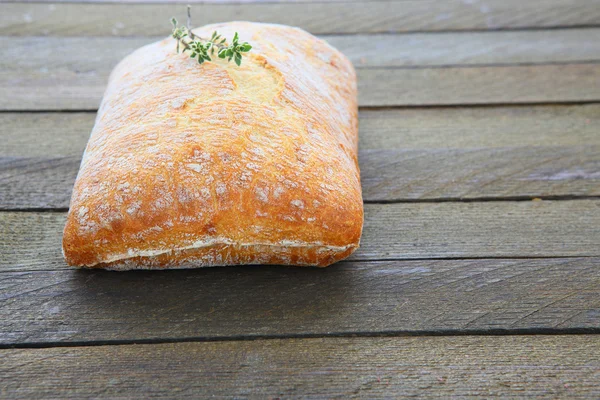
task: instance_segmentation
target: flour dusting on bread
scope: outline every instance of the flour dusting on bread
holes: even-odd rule
[[[240,67],[219,59],[199,65],[187,56],[174,53],[175,41],[170,38],[141,48],[123,60],[112,73],[76,180],[63,240],[63,249],[67,262],[72,265],[116,269],[180,268],[240,264],[280,264],[325,266],[348,256],[358,247],[363,223],[363,208],[357,157],[358,130],[356,77],[353,67],[346,57],[323,41],[297,28],[245,22],[234,22],[207,26],[193,31],[200,36],[209,36],[214,29],[229,38],[236,31],[255,46]]]

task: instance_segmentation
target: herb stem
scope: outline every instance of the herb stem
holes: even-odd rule
[[[186,42],[184,38],[179,39],[185,50],[191,50],[190,46],[191,42]],[[189,30],[189,37],[191,38],[195,38],[203,42],[211,42],[210,40],[194,35]],[[223,44],[216,43],[212,42],[214,47],[218,48],[220,51],[220,49],[224,49],[228,47]]]
[[[196,37],[191,30],[191,5],[188,4],[187,7],[187,22],[186,26],[189,33],[189,35],[193,40]]]

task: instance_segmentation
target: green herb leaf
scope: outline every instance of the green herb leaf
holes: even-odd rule
[[[206,61],[212,61],[211,55],[215,56],[215,47],[217,52],[217,56],[222,59],[227,58],[227,61],[234,59],[236,64],[240,67],[242,59],[242,52],[247,52],[252,49],[252,46],[246,42],[239,44],[239,35],[236,31],[229,46],[227,46],[227,39],[222,37],[216,30],[212,32],[210,39],[201,38],[193,33],[190,28],[191,24],[190,6],[188,6],[188,17],[187,26],[178,26],[177,19],[173,17],[170,21],[173,26],[172,33],[172,37],[176,39],[177,43],[176,52],[180,54],[180,47],[183,46],[182,53],[189,51],[190,58],[195,58],[200,65]],[[184,39],[189,36],[189,39]]]

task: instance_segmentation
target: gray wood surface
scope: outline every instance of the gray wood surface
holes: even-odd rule
[[[417,31],[509,29],[519,28],[568,27],[600,25],[600,2],[596,0],[498,0],[466,1],[404,0],[400,1],[337,1],[333,2],[315,1],[304,3],[275,2],[271,1],[260,4],[197,4],[193,6],[194,25],[199,26],[209,23],[237,20],[278,23],[300,27],[314,33],[363,33]],[[184,20],[186,1],[179,4],[28,4],[3,4],[0,16],[0,35],[85,35],[89,36],[112,35],[126,36],[157,35],[168,31],[168,20],[172,15]]]
[[[471,398],[600,398],[600,336],[550,336],[347,338],[263,340],[235,342],[179,343],[171,344],[4,350],[0,378],[5,383],[4,394],[12,398],[192,398],[205,396],[247,398],[365,398],[372,399],[408,396],[444,398],[466,397]]]
[[[577,147],[583,144],[600,145],[600,136],[597,128],[600,124],[600,104],[583,104],[585,105],[535,106],[453,107],[382,109],[359,109],[359,150],[373,150],[466,149],[488,149],[509,147],[524,148],[555,146],[563,148]],[[96,116],[94,112],[50,113],[7,113],[0,113],[0,132],[3,141],[1,155],[5,157],[41,157],[80,156],[86,144]]]
[[[349,259],[356,260],[387,260],[391,259],[489,257],[541,257],[600,256],[600,200],[571,200],[567,201],[476,202],[470,203],[442,202],[432,203],[369,204],[365,205],[365,224],[360,249]],[[0,234],[3,238],[0,247],[1,271],[61,268],[65,266],[60,249],[65,213],[24,212],[0,212]]]
[[[281,267],[228,267],[211,269],[120,273],[67,268],[59,252],[70,191],[111,68],[129,52],[168,33],[170,16],[184,20],[185,3],[131,0],[129,5],[96,0],[80,2],[0,3],[0,361],[0,398],[333,398],[462,397],[485,398],[600,398],[600,61],[600,0],[389,0],[207,1],[193,6],[194,25],[235,19],[296,25],[321,36],[344,52],[357,67],[360,95],[360,161],[366,214],[362,247],[351,258],[327,269]]]
[[[560,29],[545,31],[501,31],[383,34],[333,35],[320,36],[345,54],[357,68],[477,65],[498,65],[587,62],[600,61],[600,28],[582,28],[578,29]],[[17,71],[24,67],[43,66],[50,69],[67,67],[75,71],[88,71],[111,68],[126,55],[144,45],[163,39],[169,35],[168,25],[164,31],[155,33],[159,36],[145,37],[141,35],[134,37],[28,37],[0,36],[0,45],[10,58],[2,60],[3,69]]]
[[[232,267],[212,269],[117,273],[108,271],[78,270],[11,272],[0,272],[0,346],[30,344],[139,342],[146,340],[204,340],[267,337],[439,333],[447,334],[496,333],[600,331],[600,274],[600,258],[555,258],[551,259],[504,259],[344,262],[326,269],[281,267]]]
[[[526,103],[559,103],[600,101],[600,63],[579,64],[522,66],[477,67],[405,69],[358,69],[359,105],[372,107],[383,106],[455,105]]]
[[[600,195],[600,137],[596,128],[600,122],[600,105],[526,107],[406,109],[402,110],[363,110],[360,114],[360,130],[361,148],[359,160],[362,171],[363,195],[366,201],[477,199],[553,198]],[[95,117],[94,113],[0,113],[0,129],[4,139],[0,163],[0,209],[22,209],[67,208],[83,150]]]
[[[484,149],[508,147],[518,148],[522,147],[555,146],[567,148],[584,144],[596,145],[600,143],[598,128],[600,124],[600,104],[587,104],[583,105],[536,106],[532,105],[520,106],[448,107],[389,109],[363,109],[359,111],[359,150],[388,149],[403,149],[407,150],[428,149]],[[3,114],[23,127],[15,127],[12,131],[24,138],[16,145],[36,154],[35,145],[28,144],[31,134],[24,132],[38,130],[31,124],[8,114]],[[83,136],[86,141],[93,120],[79,129],[84,131]],[[65,134],[74,129],[73,125],[61,119],[60,125],[65,125]],[[20,156],[30,153],[19,153],[15,149],[12,154]],[[18,143],[9,138],[8,143]]]
[[[486,149],[428,149],[406,150],[366,150],[358,152],[362,178],[363,198],[367,202],[390,202],[410,200],[506,199],[529,199],[538,198],[555,199],[600,196],[600,145],[582,145],[569,147],[509,147]],[[81,161],[80,156],[40,157],[0,157],[0,210],[57,209],[68,209],[72,189]]]
[[[351,57],[358,68],[359,88],[359,103],[364,106],[439,105],[502,103],[571,102],[600,100],[600,64],[596,63],[600,54],[600,29],[585,29],[572,31],[557,31],[551,34],[534,32],[517,35],[512,32],[434,34],[438,38],[425,35],[408,35],[408,41],[397,35],[381,36],[383,50],[370,44],[371,36],[360,36],[355,44],[349,37],[332,37],[327,39]],[[98,107],[110,70],[128,53],[154,39],[148,38],[29,38],[1,37],[0,45],[0,110],[92,110]],[[550,61],[560,63],[556,65],[504,65],[509,64],[529,64]],[[391,66],[404,68],[386,68]]]
[[[296,25],[321,36],[348,55],[358,70],[360,96],[360,162],[367,211],[361,249],[349,259],[327,269],[280,267],[234,267],[193,270],[118,273],[67,268],[60,252],[65,213],[75,173],[111,68],[130,51],[169,33],[168,17],[184,18],[185,3],[119,4],[96,0],[81,2],[0,3],[0,362],[0,398],[142,398],[163,397],[315,398],[480,397],[599,398],[600,394],[600,98],[600,0],[345,0],[253,1],[211,0],[193,6],[194,25],[231,20],[248,20]]]
[[[357,68],[374,67],[403,67],[465,65],[498,65],[577,62],[586,61],[598,61],[600,57],[600,28],[587,28],[585,29],[570,29],[519,31],[501,31],[391,34],[327,36],[322,37],[340,50],[352,61]]]
[[[550,146],[546,147],[518,148],[427,150],[373,150],[360,153],[361,170],[364,199],[368,201],[395,201],[409,199],[447,200],[452,199],[480,199],[594,196],[600,195],[600,146],[585,145],[567,148]],[[35,186],[46,188],[51,184]],[[32,182],[28,178],[20,182]],[[43,180],[36,177],[36,183]],[[36,204],[33,198],[30,204]],[[46,182],[53,181],[46,177]]]
[[[600,100],[600,64],[580,64],[523,66],[430,68],[414,69],[358,69],[359,105],[372,107],[392,106],[506,104],[591,102]],[[0,88],[0,110],[96,110],[103,94],[109,69],[101,71],[67,71],[60,69],[52,72],[48,80],[48,70],[36,67],[2,73],[3,84]]]

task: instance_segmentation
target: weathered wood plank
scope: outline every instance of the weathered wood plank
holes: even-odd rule
[[[322,37],[349,57],[357,68],[468,65],[498,65],[546,63],[562,63],[600,60],[600,27],[579,29],[564,29],[545,31],[506,31],[355,35],[330,35]],[[23,67],[64,67],[65,63],[73,70],[86,71],[97,70],[99,65],[108,70],[127,54],[144,45],[168,36],[166,31],[164,36],[150,37],[24,37],[0,36],[0,44],[11,60],[2,60],[4,69],[16,71]],[[60,51],[60,59],[55,52]]]
[[[467,65],[499,65],[549,63],[587,62],[600,60],[600,28],[541,31],[508,31],[370,35],[330,35],[323,38],[346,54],[358,68],[381,67],[446,66]],[[24,68],[46,68],[49,75],[56,69],[67,69],[74,73],[107,72],[126,55],[142,46],[164,38],[164,37],[132,37],[128,38],[100,37],[87,38],[75,37],[22,37],[0,36],[0,45],[5,53],[1,65],[5,71],[20,71]]]
[[[364,199],[368,201],[395,201],[409,199],[442,199],[523,198],[573,196],[600,196],[600,146],[584,146],[564,148],[550,146],[524,149],[510,147],[493,149],[441,150],[411,150],[407,151],[389,150],[366,151],[361,153],[361,170]],[[36,175],[36,187],[46,190],[53,180]],[[27,199],[27,204],[36,204],[36,198]],[[44,178],[48,183],[40,186]],[[27,178],[20,182],[32,182]]]
[[[369,204],[365,206],[365,225],[360,249],[352,256],[351,260],[370,260],[463,257],[535,257],[600,256],[600,200],[573,200],[569,201],[539,201],[509,202]],[[61,268],[65,266],[61,253],[61,241],[65,213],[16,212],[1,212],[0,217],[0,232],[3,239],[0,243],[0,270],[19,270]]]
[[[194,25],[199,26],[210,23],[234,20],[244,20],[275,23],[297,26],[314,33],[376,33],[387,32],[507,29],[551,27],[568,27],[600,25],[600,2],[596,0],[532,0],[524,2],[519,0],[486,0],[474,2],[457,0],[441,1],[406,0],[402,1],[380,1],[358,2],[354,1],[328,2],[320,1],[307,3],[271,2],[263,4],[194,4]],[[168,33],[168,17],[179,16],[183,21],[186,1],[179,4],[34,4],[3,4],[0,16],[0,35],[79,35],[96,36],[104,35],[135,36]]]
[[[346,37],[330,37],[331,41],[349,54],[360,68],[362,61],[366,67],[359,69],[359,103],[365,106],[547,102],[592,101],[600,99],[600,64],[592,62],[580,64],[510,66],[501,65],[507,63],[597,61],[599,55],[600,29],[552,32],[545,45],[538,46],[541,37],[539,32],[523,33],[523,39],[511,32],[454,34],[445,39],[445,34],[430,39],[425,35],[411,35],[416,42],[404,41],[395,35],[380,36],[382,49],[371,45],[371,36],[361,36],[356,43]],[[0,110],[53,109],[94,109],[98,106],[110,70],[126,55],[136,48],[153,40],[149,38],[23,38],[1,37],[0,45]],[[370,69],[370,67],[415,66],[472,65],[464,68]],[[500,64],[492,66],[473,65],[491,63]],[[470,36],[465,45],[456,45]]]
[[[4,350],[0,377],[5,384],[3,394],[10,398],[179,398],[185,397],[286,398],[366,398],[371,399],[404,397],[467,398],[596,398],[600,396],[600,336],[582,335],[577,336],[421,337],[383,338],[338,338],[292,339],[220,342]]]
[[[364,201],[368,202],[381,201],[424,200],[489,199],[555,198],[559,197],[600,196],[600,145],[566,147],[549,147],[474,149],[366,150],[359,153]],[[25,158],[0,157],[0,210],[12,210],[68,208],[72,189],[82,158],[78,156]]]
[[[17,158],[0,156],[0,210],[18,210],[48,208],[68,208],[72,190],[82,157],[39,157],[35,158],[29,157]]]
[[[597,131],[600,120],[600,104],[571,106],[544,106],[530,107],[405,109],[401,110],[363,110],[360,114],[361,149],[359,159],[361,168],[364,199],[368,201],[392,201],[414,199],[449,199],[514,198],[600,195],[600,136]],[[0,165],[0,209],[68,208],[72,186],[78,170],[81,156],[95,117],[92,113],[8,113],[0,115],[0,130],[4,139]]]
[[[520,147],[553,146],[567,147],[585,144],[595,145],[600,144],[598,129],[600,125],[600,104],[586,104],[584,105],[536,106],[459,107],[416,108],[371,110],[363,109],[359,111],[359,148],[363,150],[384,149],[485,149],[507,147]],[[14,130],[20,136],[31,136],[23,131],[37,129],[21,119],[17,122],[12,118]],[[68,133],[72,129],[83,130],[85,140],[80,142],[84,144],[93,122],[71,128],[72,124],[61,119],[61,124]],[[34,146],[25,144],[31,140],[25,138],[17,145],[27,150],[23,153],[10,152],[6,155],[24,156],[36,151]],[[40,125],[45,125],[45,121],[39,120]],[[19,129],[15,124],[25,127]]]
[[[364,109],[359,110],[359,146],[361,150],[401,149],[406,150],[431,149],[487,149],[507,147],[528,147],[549,146],[570,147],[584,144],[600,145],[600,138],[597,128],[600,124],[600,104],[583,104],[585,105],[510,106],[458,108],[454,107],[389,109],[374,110]],[[96,118],[96,113],[0,113],[0,132],[3,141],[1,155],[7,157],[42,157],[81,156]]]
[[[515,332],[538,330],[557,333],[575,330],[600,329],[600,274],[600,258],[563,258],[559,259],[507,259],[347,262],[325,269],[278,267],[235,267],[214,269],[116,273],[104,271],[74,270],[0,273],[0,345],[103,341],[174,340],[184,338],[206,339],[292,335],[332,335],[362,333],[410,334],[428,332],[458,333]]]
[[[526,103],[538,103],[595,101],[600,100],[600,64],[574,64],[570,65],[551,65],[449,68],[399,69],[370,69],[358,70],[359,102],[361,106],[411,106],[434,105],[456,105]]]
[[[2,147],[0,151],[0,155],[4,157],[40,157],[81,156],[84,150],[96,117],[96,113],[85,112],[81,113],[0,113],[0,135],[2,139]]]
[[[451,68],[399,69],[358,69],[359,102],[360,106],[402,106],[451,105],[549,103],[560,103],[595,101],[600,101],[600,64],[589,64]],[[0,110],[97,110],[105,87],[107,70],[100,75],[95,71],[89,72],[56,70],[51,73],[38,67],[15,71],[0,71]]]
[[[468,65],[539,63],[561,63],[600,60],[600,28],[595,28],[581,29],[549,30],[535,31],[505,31],[405,34],[324,36],[326,40],[347,55],[357,68],[386,66],[390,67]]]

